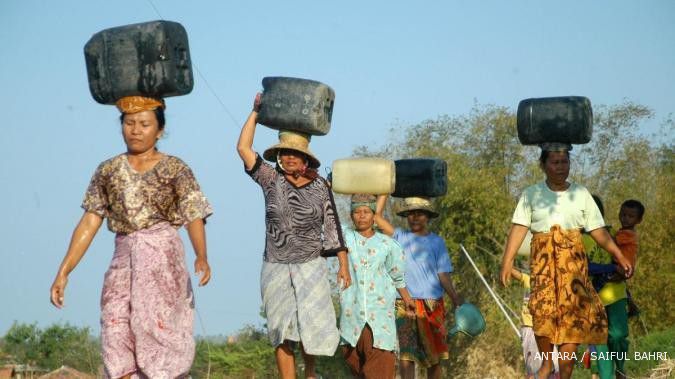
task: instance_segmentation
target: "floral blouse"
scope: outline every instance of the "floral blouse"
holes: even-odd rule
[[[82,206],[85,211],[94,213],[107,219],[108,227],[113,233],[128,234],[152,226],[160,222],[167,222],[174,226],[178,227],[200,218],[204,219],[213,213],[210,205],[201,190],[190,168],[179,158],[166,155],[151,169],[140,174],[131,167],[126,154],[121,154],[101,163],[94,174],[85,195]]]
[[[340,324],[341,336],[344,343],[355,346],[366,323],[371,327],[373,335],[373,346],[380,349],[390,351],[398,351],[398,342],[395,321],[395,310],[396,288],[405,288],[404,274],[405,262],[403,250],[395,240],[383,234],[379,233],[367,238],[350,228],[342,228],[346,244],[349,250],[349,268],[352,281],[352,285],[340,294],[341,309]]]

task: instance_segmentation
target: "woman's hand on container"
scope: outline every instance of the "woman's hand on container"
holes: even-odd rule
[[[337,276],[337,283],[341,290],[347,289],[351,284],[351,277],[347,266],[345,265],[340,265],[338,269]]]
[[[54,306],[58,308],[62,308],[64,303],[65,290],[68,280],[66,275],[59,273],[54,280],[50,290],[50,298],[51,302]]]
[[[200,276],[199,286],[204,286],[209,282],[211,275],[211,270],[209,265],[206,259],[198,257],[195,261],[195,274]]]
[[[260,111],[261,103],[261,98],[262,94],[261,93],[257,93],[254,100],[252,111],[257,113]]]
[[[260,106],[260,100],[261,94],[258,93],[254,101],[252,110],[242,128],[237,144],[237,151],[241,158],[245,166],[246,170],[251,170],[256,162],[257,156],[253,148],[253,141],[255,133],[258,113]]]

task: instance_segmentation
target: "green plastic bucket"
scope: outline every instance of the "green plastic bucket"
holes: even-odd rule
[[[455,326],[449,331],[449,336],[453,336],[460,332],[472,337],[475,337],[481,334],[486,328],[485,320],[480,311],[476,306],[470,303],[464,303],[455,309]]]

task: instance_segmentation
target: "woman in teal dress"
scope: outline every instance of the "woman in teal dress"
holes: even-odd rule
[[[385,196],[380,196],[380,202],[372,195],[352,195],[351,207],[352,228],[346,227],[342,229],[345,243],[349,250],[349,269],[353,285],[340,293],[341,310],[340,321],[341,337],[345,359],[355,377],[364,378],[394,378],[396,355],[398,348],[395,320],[395,308],[396,292],[398,292],[410,309],[414,311],[414,304],[405,286],[404,276],[405,262],[402,248],[393,238],[373,230],[376,219],[382,220],[377,209],[376,203],[384,205]]]

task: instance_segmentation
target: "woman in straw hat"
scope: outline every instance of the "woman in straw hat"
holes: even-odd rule
[[[116,234],[114,255],[104,280],[101,303],[101,344],[106,377],[114,378],[148,377],[153,378],[172,378],[188,376],[194,356],[193,321],[194,298],[184,258],[184,250],[177,229],[185,224],[196,255],[195,271],[201,274],[200,285],[205,285],[210,280],[210,269],[206,256],[205,219],[213,213],[190,168],[180,159],[158,151],[156,145],[164,130],[164,101],[138,96],[121,98],[117,103],[127,152],[107,160],[99,165],[91,180],[82,204],[84,213],[72,236],[71,242],[51,288],[51,301],[58,309],[63,306],[68,275],[76,266],[85,253],[103,221],[107,217],[108,228]]]
[[[561,378],[566,379],[571,377],[576,350],[579,344],[601,344],[607,341],[607,319],[604,308],[588,277],[588,263],[582,240],[581,230],[585,230],[604,249],[609,252],[628,277],[632,274],[632,266],[613,241],[607,230],[602,216],[589,191],[581,185],[567,181],[570,165],[569,153],[572,145],[556,143],[548,143],[541,146],[540,165],[546,176],[545,181],[526,188],[520,198],[512,219],[512,223],[505,249],[500,276],[503,284],[508,285],[515,256],[528,230],[532,232],[530,264],[531,286],[529,309],[533,319],[533,330],[543,361],[538,373],[538,378],[546,378],[552,370],[553,359],[558,359]],[[558,345],[559,354],[552,355],[554,345]]]
[[[408,290],[415,302],[416,316],[413,320],[406,314],[404,304],[400,299],[396,302],[396,321],[400,348],[399,365],[402,379],[415,378],[415,367],[417,363],[427,369],[427,378],[441,378],[440,361],[449,359],[449,350],[446,342],[447,332],[445,325],[445,310],[443,298],[444,292],[449,295],[455,307],[463,303],[463,299],[455,290],[450,275],[454,270],[443,238],[428,229],[429,220],[439,216],[429,199],[418,197],[404,198],[397,215],[407,218],[409,230],[395,229],[389,223],[378,222],[384,233],[391,235],[401,244],[405,252],[406,262],[405,278]]]
[[[387,195],[380,195],[378,199],[373,195],[356,194],[351,197],[351,216],[354,227],[344,227],[343,232],[349,252],[349,270],[355,284],[340,293],[340,329],[343,344],[343,355],[354,376],[360,378],[394,378],[395,374],[396,353],[398,348],[394,310],[396,291],[401,296],[409,311],[409,316],[414,316],[415,306],[407,290],[404,278],[405,262],[403,251],[400,245],[390,237],[374,230],[375,222],[381,223],[383,219],[381,215]]]
[[[309,149],[309,136],[289,131],[279,131],[279,143],[264,150],[263,159],[276,163],[276,168],[265,162],[252,148],[261,94],[257,94],[254,107],[241,131],[237,148],[246,170],[253,180],[261,186],[265,198],[266,218],[266,238],[261,275],[261,291],[270,341],[275,348],[275,355],[278,368],[283,378],[295,378],[294,344],[300,342],[305,365],[305,377],[315,377],[313,355],[332,356],[336,351],[339,338],[327,274],[327,265],[322,256],[337,256],[339,261],[337,281],[344,288],[350,287],[351,281],[348,269],[347,254],[333,197],[326,182],[317,172],[320,162]]]

